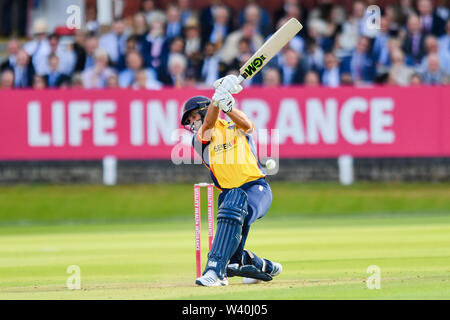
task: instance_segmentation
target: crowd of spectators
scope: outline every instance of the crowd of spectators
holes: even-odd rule
[[[45,19],[37,19],[32,26],[32,39],[23,42],[16,38],[9,39],[7,57],[0,66],[0,88],[84,88],[88,89],[113,88],[159,89],[166,86],[180,87],[210,87],[216,79],[227,74],[237,74],[240,67],[278,27],[294,16],[304,24],[304,29],[258,74],[244,85],[273,87],[295,85],[334,87],[338,86],[387,84],[404,86],[421,84],[432,85],[450,83],[450,12],[445,3],[436,5],[430,0],[401,0],[396,4],[381,7],[381,20],[374,17],[366,8],[375,1],[354,1],[349,12],[331,0],[320,0],[316,6],[308,11],[298,0],[285,0],[279,10],[270,13],[255,1],[249,1],[241,11],[235,11],[216,0],[202,10],[192,10],[190,0],[179,0],[166,6],[164,10],[156,6],[155,0],[143,0],[141,10],[130,17],[116,18],[106,32],[96,21],[96,8],[87,8],[85,22],[81,30],[69,30],[63,27],[49,32]],[[373,28],[373,22],[379,21],[379,28]]]

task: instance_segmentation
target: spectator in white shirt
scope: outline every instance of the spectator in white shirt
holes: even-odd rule
[[[105,88],[107,83],[107,79],[111,76],[115,74],[115,72],[112,68],[108,67],[108,53],[103,48],[98,48],[95,53],[95,62],[94,66],[85,70],[82,74],[83,81],[84,87],[88,89],[101,88]]]
[[[321,77],[321,81],[324,86],[331,87],[338,87],[340,84],[340,76],[339,63],[336,57],[333,53],[330,52],[325,54],[325,56],[324,69]]]
[[[119,60],[121,55],[125,55],[126,42],[128,38],[128,32],[126,32],[126,25],[122,19],[118,19],[113,22],[112,27],[110,32],[100,37],[99,42],[99,47],[105,49],[108,54],[111,61],[115,66]]]

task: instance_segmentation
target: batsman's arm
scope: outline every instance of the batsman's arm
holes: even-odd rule
[[[203,124],[199,130],[198,134],[200,138],[204,141],[210,141],[212,136],[212,132],[218,119],[220,110],[214,103],[211,103],[208,108]]]
[[[232,111],[228,112],[227,114],[234,123],[241,129],[246,133],[251,133],[254,128],[254,124],[243,111],[233,108]]]

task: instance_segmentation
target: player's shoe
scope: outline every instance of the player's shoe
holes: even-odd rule
[[[219,286],[224,286],[228,285],[228,281],[226,277],[223,281],[217,276],[216,272],[212,270],[208,270],[204,275],[196,279],[196,284],[202,286],[212,287]]]

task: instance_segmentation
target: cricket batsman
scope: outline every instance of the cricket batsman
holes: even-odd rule
[[[254,125],[244,112],[234,108],[235,101],[233,95],[238,93],[243,89],[235,75],[229,75],[216,81],[213,85],[216,89],[212,99],[202,96],[196,96],[190,99],[185,103],[181,122],[184,127],[194,133],[193,140],[194,149],[201,157],[204,164],[210,171],[211,177],[216,187],[221,190],[218,200],[217,229],[211,250],[208,254],[208,261],[201,277],[195,280],[197,285],[206,286],[223,286],[228,285],[227,277],[240,276],[252,281],[251,279],[269,281],[281,273],[282,267],[280,263],[261,258],[245,248],[245,244],[252,223],[266,215],[272,201],[272,191],[265,178],[265,173],[259,164],[253,140],[250,134],[254,129]],[[221,109],[233,121],[229,122],[218,117]]]

